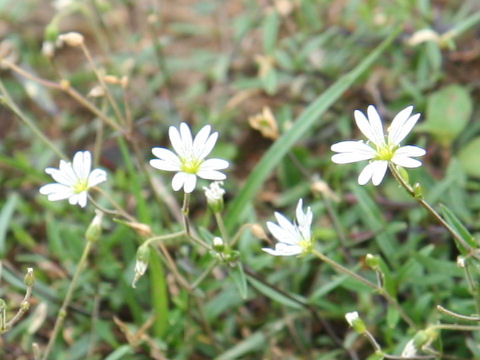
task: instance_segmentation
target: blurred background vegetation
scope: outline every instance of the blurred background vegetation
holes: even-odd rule
[[[0,79],[22,113],[69,158],[80,149],[94,150],[98,165],[109,171],[109,181],[103,187],[134,216],[162,235],[182,228],[178,218],[181,195],[169,190],[171,175],[142,167],[151,157],[151,146],[169,146],[167,128],[186,120],[195,129],[210,123],[221,135],[213,154],[231,161],[226,188],[227,223],[232,234],[244,223],[264,223],[277,209],[292,217],[299,197],[313,207],[317,247],[330,257],[374,280],[376,275],[362,262],[367,253],[380,255],[393,292],[420,329],[446,318],[434,309],[439,304],[462,314],[476,313],[476,304],[462,272],[455,263],[458,252],[449,236],[389,178],[379,188],[358,186],[356,165],[338,166],[330,162],[330,145],[338,140],[359,138],[351,114],[374,103],[388,124],[399,110],[412,103],[423,118],[409,141],[427,149],[423,167],[410,172],[411,179],[422,183],[428,201],[447,205],[474,235],[479,229],[480,126],[478,100],[480,91],[480,5],[477,0],[456,1],[436,0],[294,0],[262,1],[240,0],[116,0],[0,0],[0,57],[47,83],[35,81],[2,65]],[[135,290],[130,286],[134,273],[135,253],[142,236],[109,218],[82,277],[51,359],[366,359],[373,351],[367,341],[349,329],[343,314],[356,309],[387,352],[398,354],[415,332],[377,295],[313,258],[274,258],[259,250],[268,243],[246,231],[237,245],[249,288],[242,290],[228,266],[218,266],[195,290],[184,289],[156,256]],[[34,267],[36,280],[31,310],[17,326],[1,338],[0,357],[7,359],[31,359],[31,342],[45,345],[84,244],[84,233],[93,216],[93,205],[81,210],[65,202],[49,203],[37,189],[50,180],[43,169],[58,165],[59,157],[7,106],[0,106],[0,258],[3,264],[0,294],[13,313],[23,297],[22,278],[27,267]],[[280,135],[288,133],[304,110],[333,84],[366,58],[399,24],[401,32],[361,77],[337,98],[276,166],[257,192],[241,206],[241,217],[228,219],[229,204],[238,196],[265,152]],[[65,80],[111,118],[117,115],[99,90],[97,79],[81,49],[66,46],[54,48],[58,33],[80,31],[98,69],[110,76],[108,85],[122,112],[134,122],[126,135],[113,130],[60,86]],[[213,255],[199,250],[184,241],[166,243],[183,275],[191,282],[210,264]],[[479,333],[453,331],[440,335],[434,347],[455,359],[480,358]],[[197,190],[192,198],[191,218],[204,238],[217,231],[201,190]]]

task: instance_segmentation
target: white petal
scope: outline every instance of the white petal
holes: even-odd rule
[[[206,157],[210,152],[215,144],[215,141],[213,144],[209,145],[209,149],[205,148],[209,139],[211,130],[211,125],[206,125],[201,129],[195,137],[193,144],[193,151],[194,157],[198,159],[202,159]],[[211,135],[216,135],[215,140],[216,142],[216,137],[218,137],[218,132]]]
[[[392,159],[392,162],[402,167],[409,168],[414,168],[422,166],[422,162],[418,160],[409,157],[403,156],[398,156],[396,153]]]
[[[46,168],[45,171],[48,174],[57,182],[64,185],[69,186],[73,186],[76,182],[77,181],[72,171],[68,173],[54,168]],[[65,163],[70,165],[70,167],[71,167],[70,163]],[[61,165],[62,163],[63,159],[62,161],[61,159]]]
[[[301,198],[297,204],[296,217],[298,225],[298,229],[305,240],[310,240],[311,238],[311,226],[313,218],[313,214],[310,207],[307,207],[307,210],[305,214],[303,211],[302,207],[303,203]]]
[[[388,129],[388,137],[389,143],[394,144],[398,144],[397,142],[393,142],[394,140],[398,138],[398,134],[409,118],[413,110],[413,106],[408,106],[402,110],[396,115],[392,121],[390,126]]]
[[[80,195],[82,194],[72,194],[69,198],[68,200],[71,205],[76,205],[80,200]]]
[[[358,180],[359,185],[365,185],[371,180],[375,186],[379,184],[382,180],[385,174],[386,170],[388,166],[388,161],[374,161],[370,163],[363,169],[359,175]]]
[[[360,152],[364,153],[375,154],[375,149],[360,140],[361,141],[343,141],[332,145],[331,148],[332,151],[341,153],[346,152]]]
[[[371,127],[370,123],[363,113],[359,110],[355,110],[354,113],[355,123],[356,121],[357,126],[363,134],[368,139],[373,143],[376,144],[376,138],[372,128]]]
[[[91,169],[91,153],[88,151],[79,151],[77,152],[76,152],[73,158],[72,165],[74,173],[75,172],[77,179],[87,179]]]
[[[180,167],[180,160],[178,156],[174,153],[168,149],[161,147],[153,147],[152,150],[153,155],[157,157],[159,159],[165,162],[167,162],[173,165],[178,165],[176,166]]]
[[[187,156],[191,154],[192,154],[193,148],[193,144],[192,133],[190,127],[187,123],[182,122],[180,125],[180,134],[185,151],[185,152]]]
[[[101,169],[94,169],[90,174],[88,177],[88,187],[92,187],[97,185],[107,180],[107,172]]]
[[[78,194],[78,205],[83,208],[84,207],[86,206],[87,202],[87,191],[84,191]]]
[[[297,245],[299,240],[296,236],[292,236],[292,234],[278,225],[272,222],[268,221],[266,224],[268,229],[275,238],[280,242],[281,242],[293,245]]]
[[[303,199],[299,199],[297,204],[296,211],[296,218],[298,223],[304,223],[305,221],[305,214],[303,211]]]
[[[382,121],[374,105],[369,105],[367,109],[368,117],[368,119],[370,123],[372,131],[376,140],[375,143],[381,145],[385,144],[385,139]]]
[[[213,132],[208,138],[203,147],[202,151],[198,154],[198,158],[201,159],[205,158],[212,150],[214,147],[218,138],[218,132]]]
[[[202,169],[198,171],[196,175],[201,178],[208,180],[214,180],[218,181],[227,179],[226,178],[226,175],[221,172],[214,170],[204,170]]]
[[[172,180],[172,187],[174,191],[177,191],[181,189],[184,185],[184,183],[186,179],[187,173],[181,172],[179,172],[175,174]]]
[[[391,143],[397,145],[409,134],[419,119],[420,118],[420,114],[416,114],[408,118],[408,119],[404,125],[397,130],[394,134],[390,135],[390,132],[389,134],[389,138]]]
[[[194,190],[196,186],[197,178],[194,174],[185,174],[187,175],[185,178],[184,185],[184,189],[185,193],[190,193]]]
[[[73,189],[69,187],[62,184],[52,183],[53,184],[49,184],[42,186],[39,190],[39,192],[43,195],[47,195],[49,201],[56,201],[66,199],[70,197],[73,193]]]
[[[229,167],[229,162],[225,160],[221,159],[214,158],[203,161],[200,166],[200,170],[220,170],[225,169]]]
[[[177,154],[181,157],[185,157],[187,156],[184,144],[183,145],[182,139],[179,132],[177,128],[173,126],[169,126],[169,136],[171,144]]]
[[[157,159],[153,159],[149,161],[149,164],[153,167],[160,170],[169,171],[180,171],[181,169],[180,164],[174,164],[168,161]]]
[[[416,157],[425,155],[426,153],[425,149],[424,149],[417,146],[408,145],[401,147],[396,150],[394,155],[405,156],[412,157]]]
[[[375,153],[371,154],[363,153],[340,153],[332,156],[331,161],[337,164],[344,164],[362,161],[367,160],[369,160],[375,157]]]
[[[378,186],[382,181],[386,173],[388,166],[388,161],[375,161],[373,162],[374,166],[374,169],[372,177],[372,183],[374,186]]]
[[[300,246],[296,245],[289,245],[281,243],[277,243],[275,246],[275,249],[263,248],[262,250],[272,255],[277,256],[290,256],[297,255],[302,253],[302,249]]]
[[[291,238],[293,239],[291,240],[296,242],[295,243],[299,242],[301,238],[296,226],[291,222],[282,214],[278,212],[275,212],[274,214],[280,227],[289,233]]]

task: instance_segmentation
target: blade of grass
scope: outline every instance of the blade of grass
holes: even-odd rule
[[[9,226],[10,221],[12,217],[18,202],[19,198],[16,193],[12,193],[8,198],[6,202],[1,210],[0,215],[0,259],[5,256],[6,248],[5,244],[6,240],[6,236]]]
[[[298,140],[302,138],[305,134],[315,123],[322,114],[362,75],[365,70],[369,68],[390,45],[400,32],[401,28],[397,27],[388,38],[383,41],[368,57],[352,70],[338,80],[331,86],[310,105],[303,111],[289,131],[285,133],[282,137],[275,142],[262,158],[250,175],[242,189],[230,206],[226,219],[226,224],[228,231],[232,231],[235,225],[245,218],[245,211],[246,207],[259,190],[261,186],[272,170],[281,160]]]

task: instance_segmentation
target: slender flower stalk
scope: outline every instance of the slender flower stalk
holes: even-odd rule
[[[228,161],[216,158],[210,159],[205,159],[213,149],[218,137],[218,132],[211,133],[211,125],[205,125],[193,139],[190,127],[185,123],[181,123],[179,129],[172,126],[169,129],[169,137],[175,153],[168,149],[160,147],[154,147],[151,152],[159,159],[154,159],[150,160],[150,165],[155,168],[162,170],[176,172],[172,180],[172,187],[175,192],[183,188],[185,193],[190,193],[195,189],[197,181],[197,177],[209,180],[226,180],[226,175],[219,171],[227,168],[229,165]]]
[[[422,194],[417,194],[414,188],[409,184],[405,180],[398,171],[396,167],[390,164],[390,169],[394,177],[399,183],[423,208],[427,210],[430,215],[434,218],[454,237],[456,241],[468,251],[468,254],[478,260],[480,260],[480,254],[461,237],[455,229],[446,222],[443,218],[428,202],[424,200]]]
[[[91,153],[88,151],[79,151],[74,155],[72,163],[60,159],[59,169],[53,168],[46,168],[45,172],[50,175],[57,182],[42,186],[39,190],[42,195],[47,195],[49,201],[55,201],[67,199],[72,206],[77,204],[81,207],[85,207],[87,203],[88,191],[91,187],[95,186],[107,180],[107,173],[101,169],[95,169],[91,171]]]
[[[400,143],[411,131],[420,117],[420,113],[412,115],[413,106],[408,106],[396,115],[387,131],[387,135],[385,135],[381,119],[375,107],[371,104],[367,110],[368,117],[358,110],[354,112],[355,121],[359,129],[367,138],[369,142],[359,141],[343,141],[332,145],[331,150],[338,153],[332,156],[332,161],[338,164],[343,164],[369,160],[369,164],[359,173],[358,182],[361,185],[365,185],[371,180],[374,186],[380,185],[387,171],[388,165],[392,163],[399,166],[409,168],[415,168],[421,166],[422,163],[413,157],[424,156],[426,151],[420,147],[408,145],[400,147]]]

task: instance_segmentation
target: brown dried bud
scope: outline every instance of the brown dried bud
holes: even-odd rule
[[[84,42],[84,36],[81,34],[77,32],[68,32],[70,33],[61,34],[58,38],[61,43],[65,43],[69,46],[76,47],[81,46]]]

